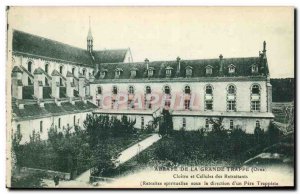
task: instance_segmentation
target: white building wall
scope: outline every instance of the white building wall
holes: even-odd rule
[[[42,140],[44,140],[48,139],[48,132],[52,125],[53,125],[53,127],[57,128],[58,132],[63,132],[63,128],[67,128],[68,124],[74,131],[74,115],[75,117],[75,125],[79,125],[83,130],[84,128],[83,122],[85,121],[86,117],[87,114],[91,114],[91,112],[86,112],[82,113],[77,113],[65,115],[55,116],[43,118],[34,119],[30,120],[18,121],[14,121],[13,120],[12,125],[14,133],[17,129],[17,125],[20,124],[22,136],[22,139],[21,144],[23,144],[30,141],[30,135],[32,135],[33,131],[34,131],[39,133]],[[40,121],[43,121],[43,129],[41,132],[40,129]],[[59,117],[61,120],[61,126],[60,128],[58,127]]]
[[[230,120],[233,120],[233,124],[234,128],[238,126],[247,133],[253,134],[256,126],[256,121],[260,122],[261,129],[262,129],[266,132],[271,121],[270,119],[256,118],[232,118],[226,117],[225,119],[224,117],[222,124],[224,128],[229,130],[230,128]],[[196,130],[200,129],[205,128],[205,120],[207,119],[211,119],[211,117],[207,117],[187,116],[174,116],[173,119],[174,130],[180,130],[183,126],[183,118],[187,119],[186,120],[186,126],[185,130],[189,131],[192,130]],[[212,126],[211,124],[210,124],[209,125],[210,130]],[[215,119],[219,119],[217,118],[212,118]]]
[[[254,82],[250,81],[238,81],[233,82],[212,82],[208,83],[202,82],[194,82],[186,83],[180,82],[158,83],[113,83],[91,84],[91,96],[93,96],[93,103],[97,104],[96,103],[97,95],[97,87],[101,85],[103,94],[112,94],[112,88],[115,84],[118,88],[120,93],[128,94],[128,89],[129,85],[134,86],[135,90],[135,94],[145,95],[145,88],[148,84],[151,88],[153,93],[163,94],[163,88],[165,85],[169,85],[171,89],[172,98],[177,97],[174,103],[178,105],[180,100],[180,94],[182,94],[186,85],[190,86],[192,94],[195,94],[195,99],[193,105],[196,107],[191,109],[193,110],[204,111],[204,104],[205,86],[209,84],[213,87],[213,111],[227,111],[227,88],[230,83],[236,86],[236,99],[237,111],[250,112],[251,110],[251,103],[250,99],[251,95],[251,86],[255,83],[260,85],[261,89],[261,112],[267,112],[267,106],[266,83],[263,81]],[[161,107],[159,102],[153,109]],[[182,107],[176,106],[179,110],[184,108]],[[143,96],[141,100],[144,100]]]
[[[17,56],[15,55],[13,56],[14,60],[14,65],[21,65],[28,70],[28,62],[32,60],[32,72],[31,70],[32,74],[36,68],[41,67],[44,71],[45,69],[45,65],[48,64],[48,73],[51,77],[52,70],[57,70],[59,73],[60,67],[61,66],[63,66],[62,75],[65,77],[68,71],[72,73],[72,68],[75,67],[75,77],[79,77],[79,71],[81,74],[83,69],[86,69],[86,76],[87,80],[89,77],[89,73],[93,73],[94,68],[80,66],[65,62],[59,62],[48,60],[39,59],[35,58],[31,58],[22,56]],[[28,85],[28,75],[25,73],[23,73],[22,81],[24,85]],[[46,84],[44,83],[45,78],[43,78],[43,84]],[[50,79],[49,82],[50,84]]]

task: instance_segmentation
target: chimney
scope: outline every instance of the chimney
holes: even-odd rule
[[[178,63],[177,71],[176,74],[178,78],[180,75],[181,63],[180,65],[181,61],[181,58],[178,56],[176,59],[177,63]]]
[[[86,97],[85,96],[85,77],[84,75],[80,73],[79,76],[79,82],[78,86],[79,96],[82,98]]]
[[[145,63],[147,66],[147,71],[149,68],[149,59],[147,58],[145,58]]]
[[[59,97],[59,91],[60,93],[59,89],[60,91],[59,84],[60,74],[57,70],[53,70],[52,75],[51,73],[52,78],[52,82],[51,86],[52,92],[52,96],[56,99],[60,98]]]
[[[40,67],[36,69],[35,70],[33,74],[34,74],[34,95],[38,100],[43,99],[43,71]]]
[[[67,81],[66,82],[66,93],[67,97],[72,98],[74,95],[74,88],[75,86],[73,81],[74,77],[72,73],[68,71],[66,77]]]
[[[219,65],[220,63],[220,67],[219,72],[221,76],[223,76],[223,72],[224,74],[223,69],[224,69],[223,64],[223,56],[221,53],[219,57],[220,60]]]
[[[22,81],[22,76],[23,72],[22,71],[18,66],[14,66],[13,70],[12,71],[12,97],[18,99],[22,99],[23,86]]]

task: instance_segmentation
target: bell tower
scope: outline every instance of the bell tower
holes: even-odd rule
[[[89,29],[87,37],[87,50],[91,53],[93,50],[93,39],[91,29],[91,25],[90,16],[89,18]]]

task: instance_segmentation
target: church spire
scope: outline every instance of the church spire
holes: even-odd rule
[[[91,30],[91,25],[90,16],[89,19],[89,29],[87,37],[87,50],[90,52],[94,51],[93,50],[93,38]]]

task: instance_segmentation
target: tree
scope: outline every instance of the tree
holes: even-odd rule
[[[161,122],[159,128],[159,133],[164,136],[164,135],[168,135],[172,133],[173,129],[173,121],[172,116],[169,111],[170,110],[163,109],[162,112]]]

